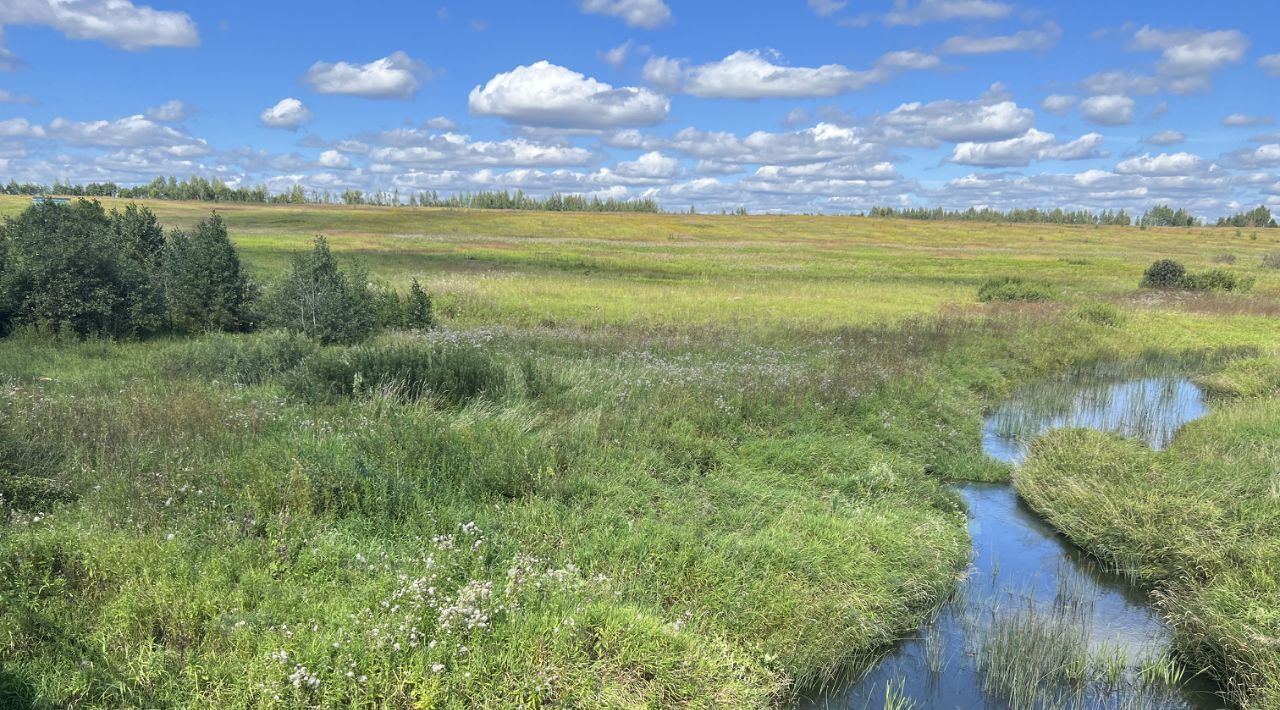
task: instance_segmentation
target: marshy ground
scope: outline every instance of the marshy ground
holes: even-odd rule
[[[1212,670],[1242,703],[1280,705],[1280,318],[1280,271],[1263,266],[1262,255],[1280,251],[1275,230],[1171,230],[909,222],[858,218],[608,215],[231,205],[218,207],[249,266],[266,281],[322,232],[338,253],[360,255],[375,277],[402,286],[416,276],[435,294],[444,325],[432,333],[388,333],[350,353],[277,333],[116,343],[19,336],[0,341],[0,513],[0,704],[41,707],[767,706],[792,704],[797,694],[909,637],[951,596],[969,566],[970,538],[960,481],[1009,481],[1011,468],[983,453],[984,419],[1022,385],[1093,363],[1178,360],[1210,398],[1211,413],[1180,432],[1164,452],[1108,434],[1062,429],[1037,440],[1012,483],[1034,510],[1081,547],[1150,588],[1185,665]],[[468,387],[441,392],[372,377],[332,398],[315,361],[329,356],[378,363],[419,355],[435,358]],[[1257,284],[1249,294],[1138,291],[1142,271],[1157,255],[1207,269],[1224,253]],[[1044,281],[1054,300],[1031,304],[977,302],[979,286],[1003,275]],[[164,223],[184,227],[207,215],[209,204],[152,203]],[[1021,636],[1046,629],[1021,616]],[[0,197],[0,211],[15,212],[24,202]]]

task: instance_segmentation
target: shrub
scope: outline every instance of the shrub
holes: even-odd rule
[[[455,403],[463,402],[480,396],[500,393],[506,387],[505,369],[485,351],[472,346],[422,345],[396,345],[383,347],[360,347],[347,350],[323,352],[307,359],[289,384],[291,393],[311,401],[333,401],[367,392],[392,391],[402,397],[412,399],[429,396]]]
[[[412,281],[409,294],[404,304],[404,327],[414,329],[429,330],[435,326],[433,307],[431,296],[423,288],[416,278]]]
[[[269,299],[266,316],[269,324],[304,334],[326,344],[350,344],[364,340],[376,329],[378,316],[375,295],[369,286],[367,273],[356,262],[347,270],[340,269],[323,236],[317,236],[311,252],[295,257],[290,275],[278,285]]]
[[[1212,260],[1214,263],[1229,264],[1236,264],[1237,258],[1234,254],[1224,253],[1213,256]]]
[[[1185,267],[1179,262],[1168,259],[1162,259],[1151,264],[1144,273],[1140,288],[1177,288],[1182,287],[1186,273]]]
[[[252,325],[249,311],[252,298],[252,286],[242,269],[240,261],[220,216],[216,214],[200,222],[191,234],[176,231],[172,234],[164,254],[164,269],[170,320],[180,330],[199,332],[245,330]]]
[[[1183,279],[1183,287],[1192,290],[1207,290],[1241,292],[1249,290],[1253,284],[1253,278],[1240,275],[1224,269],[1211,269],[1206,271],[1189,274]]]
[[[1274,252],[1266,254],[1261,257],[1261,261],[1264,268],[1276,269],[1280,269],[1280,252]]]
[[[1123,315],[1117,307],[1107,303],[1095,302],[1081,305],[1072,312],[1073,316],[1085,322],[1108,327],[1117,327],[1123,323]]]
[[[1019,277],[1003,277],[986,281],[978,290],[978,299],[983,302],[1002,301],[1014,301],[1033,302],[1054,300],[1055,294],[1052,287],[1046,283],[1028,281]]]

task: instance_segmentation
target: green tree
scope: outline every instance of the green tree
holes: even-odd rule
[[[251,326],[252,285],[244,272],[236,250],[230,239],[221,216],[216,213],[199,223],[191,234],[174,231],[164,254],[164,277],[170,318],[174,326],[182,330],[199,332],[244,330]]]
[[[0,241],[5,242],[5,268],[0,280],[0,310],[7,314],[6,327],[29,326],[51,331],[125,338],[155,329],[160,323],[154,316],[147,272],[121,248],[120,225],[96,201],[80,200],[70,205],[40,204],[30,206],[16,217],[8,219],[0,229]]]
[[[406,300],[403,326],[409,328],[426,330],[434,327],[434,316],[431,296],[423,289],[418,280],[414,277]]]
[[[356,262],[347,270],[341,269],[323,236],[317,236],[311,251],[294,258],[291,272],[276,288],[270,298],[268,317],[271,324],[308,335],[324,343],[352,343],[361,341],[373,332],[377,325],[374,297],[369,286],[367,272]]]

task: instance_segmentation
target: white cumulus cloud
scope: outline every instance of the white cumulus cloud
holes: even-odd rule
[[[315,62],[302,79],[320,93],[346,95],[370,98],[411,99],[421,87],[419,77],[430,78],[431,72],[420,62],[413,59],[403,51],[397,51],[387,56],[365,64],[356,64],[343,61],[332,63],[320,61]]]
[[[1085,119],[1092,123],[1109,126],[1129,124],[1133,117],[1135,103],[1133,99],[1127,96],[1116,94],[1089,97],[1080,104],[1080,110]]]
[[[313,116],[309,109],[298,99],[290,97],[281,100],[276,104],[260,113],[260,121],[267,127],[295,130],[300,126],[311,121]]]
[[[544,60],[528,66],[520,66],[510,71],[496,75],[483,86],[477,86],[470,92],[469,107],[472,114],[496,116],[514,123],[532,126],[597,129],[628,125],[653,125],[665,119],[669,108],[669,101],[665,96],[643,88],[613,86]]]

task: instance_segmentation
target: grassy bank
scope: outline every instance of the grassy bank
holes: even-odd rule
[[[546,706],[762,706],[786,703],[797,686],[820,680],[909,630],[949,592],[969,553],[963,511],[944,483],[954,479],[1003,480],[1009,471],[980,455],[982,412],[1019,382],[1086,362],[1161,352],[1264,348],[1280,339],[1280,273],[1262,268],[1258,256],[1276,245],[1225,230],[1177,231],[936,224],[838,218],[451,212],[439,210],[218,205],[248,264],[265,280],[321,231],[338,251],[362,256],[377,278],[400,284],[418,276],[436,295],[445,327],[433,333],[389,333],[358,349],[326,349],[277,333],[131,343],[61,342],[19,335],[0,342],[0,703],[43,707]],[[1134,289],[1153,248],[1200,267],[1221,250],[1239,253],[1238,269],[1258,280],[1251,295],[1151,293]],[[1054,302],[978,304],[982,282],[1011,274],[1051,284]],[[153,203],[165,223],[186,226],[207,214],[210,204]],[[0,212],[22,204],[0,197]]]
[[[1239,363],[1210,378],[1210,392],[1233,392],[1232,400],[1219,395],[1217,412],[1185,428],[1168,451],[1154,452],[1137,443],[1090,431],[1060,431],[1042,438],[1016,479],[1019,494],[1073,540],[1111,563],[1158,587],[1160,604],[1175,627],[1180,648],[1195,667],[1211,667],[1255,707],[1274,707],[1280,704],[1280,514],[1280,399],[1276,399],[1280,370],[1276,360],[1256,359]]]

